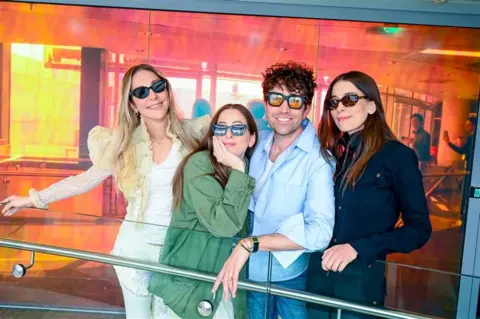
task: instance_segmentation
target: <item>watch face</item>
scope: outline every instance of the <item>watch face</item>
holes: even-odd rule
[[[253,252],[257,252],[259,248],[259,242],[257,237],[252,237],[253,247]]]

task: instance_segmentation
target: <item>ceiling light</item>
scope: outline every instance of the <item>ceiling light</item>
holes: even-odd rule
[[[401,32],[403,28],[397,27],[384,26],[383,28],[382,26],[382,31],[386,34],[397,34]]]
[[[475,57],[480,58],[480,52],[476,51],[462,51],[452,50],[432,49],[426,49],[422,51],[419,52],[421,53],[428,54],[443,55],[454,56]]]

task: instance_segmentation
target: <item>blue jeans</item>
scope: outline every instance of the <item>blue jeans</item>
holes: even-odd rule
[[[307,314],[306,303],[304,302],[288,298],[275,296],[272,295],[268,296],[264,293],[252,292],[248,292],[248,319],[277,319],[278,315],[283,319],[307,319]],[[306,277],[307,273],[306,271],[299,276],[290,280],[278,282],[273,282],[272,284],[291,289],[302,291],[306,291]],[[267,315],[265,318],[265,307],[268,299],[268,308]]]

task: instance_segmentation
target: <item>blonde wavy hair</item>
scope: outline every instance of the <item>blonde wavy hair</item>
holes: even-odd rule
[[[132,146],[132,137],[135,130],[140,124],[140,116],[136,114],[130,105],[133,101],[130,94],[133,76],[138,72],[143,70],[152,72],[160,78],[166,79],[164,75],[153,66],[146,64],[141,64],[130,68],[123,77],[121,90],[122,94],[117,117],[117,133],[114,138],[114,151],[112,159],[113,175],[118,190],[125,192],[127,185],[136,185],[132,178],[136,176],[134,150]],[[167,79],[167,91],[169,100],[169,108],[167,112],[168,122],[167,129],[177,137],[185,148],[190,152],[196,148],[198,143],[194,138],[186,134],[181,125],[177,112],[172,87]]]

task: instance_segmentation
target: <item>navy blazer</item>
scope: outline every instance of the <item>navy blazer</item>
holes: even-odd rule
[[[397,252],[408,253],[423,246],[430,237],[432,229],[421,174],[418,167],[418,160],[414,151],[398,141],[387,141],[383,147],[371,157],[363,174],[354,185],[343,189],[340,182],[344,174],[342,167],[351,163],[355,152],[360,145],[361,137],[357,134],[345,139],[345,143],[350,142],[349,148],[338,161],[335,188],[335,197],[336,211],[334,231],[330,246],[348,243],[357,251],[359,259],[369,265],[376,260],[385,260],[387,254]],[[400,227],[394,228],[401,214],[404,224]]]

